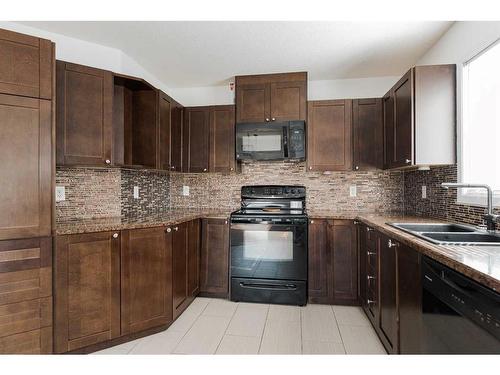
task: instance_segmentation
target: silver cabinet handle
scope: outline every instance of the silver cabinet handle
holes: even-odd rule
[[[375,304],[375,301],[373,300],[367,299],[367,303],[368,305]]]
[[[167,229],[166,227],[166,232],[169,233],[171,232],[171,228],[169,226]]]
[[[400,245],[396,242],[393,242],[390,238],[388,241],[388,247],[390,248],[394,247],[398,247]]]
[[[311,166],[309,166],[309,170],[312,170],[313,167]]]
[[[411,159],[405,159],[405,163],[408,164],[410,164],[412,162]]]
[[[105,162],[107,164],[111,164],[111,160],[110,159],[106,159]]]
[[[376,255],[376,252],[374,252],[368,251],[367,253],[369,256]]]
[[[207,168],[205,168],[204,167],[203,172],[206,172],[207,170]]]
[[[276,119],[274,117],[270,120],[275,121]]]
[[[115,233],[111,236],[116,239],[117,237],[118,239],[119,234],[117,233]]]
[[[178,231],[178,227],[174,227],[174,231]]]
[[[229,221],[225,220],[224,224],[228,224],[228,222]]]
[[[314,220],[310,220],[310,223],[313,224],[314,224]]]
[[[230,171],[233,171],[235,169],[232,167],[231,166]]]
[[[271,120],[268,118],[266,118],[265,121],[268,122]]]
[[[355,170],[359,170],[359,166],[355,166]]]
[[[369,281],[377,279],[374,277],[375,276],[367,275],[367,280]]]
[[[373,231],[373,228],[367,227],[366,228],[367,233],[368,232]]]
[[[175,170],[175,166],[171,166],[170,168],[171,170]]]

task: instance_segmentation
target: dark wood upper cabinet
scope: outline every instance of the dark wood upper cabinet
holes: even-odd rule
[[[228,298],[229,288],[229,228],[227,219],[203,219],[202,224],[201,268],[200,273],[200,292],[207,295],[224,298]]]
[[[234,106],[230,105],[225,106],[213,106],[210,110],[210,149],[209,172],[230,172],[235,171],[236,166],[235,153],[235,117]]]
[[[183,144],[183,172],[198,173],[208,172],[209,168],[209,151],[210,119],[210,107],[186,107],[184,113]]]
[[[274,74],[239,76],[236,77],[236,123],[242,123],[254,122],[256,123],[277,121],[306,120],[307,77],[307,73],[301,72],[299,73],[290,73]]]
[[[171,101],[171,118],[170,147],[170,170],[176,172],[181,172],[183,164],[183,119],[184,107],[176,101]]]
[[[397,251],[398,281],[399,335],[399,350],[400,354],[417,354],[421,353],[420,339],[422,330],[422,297],[421,274],[421,257],[418,252],[405,246],[401,246]]]
[[[395,84],[383,98],[385,168],[393,168],[454,164],[456,160],[455,150],[456,116],[456,65],[430,65],[428,66],[418,66],[411,69]]]
[[[377,98],[371,99],[355,99],[352,104],[353,114],[352,118],[353,136],[353,170],[383,169],[383,127],[382,104],[382,99]]]
[[[112,164],[112,112],[113,90],[113,78],[111,72],[61,61],[57,61],[56,69],[57,77],[57,132],[56,136],[57,144],[57,165],[90,165],[100,166]]]
[[[6,30],[0,28],[0,93],[44,99],[52,99],[54,50],[54,45],[51,41]]]
[[[172,100],[169,96],[162,92],[159,92],[159,104],[158,108],[159,112],[159,128],[158,143],[159,141],[158,150],[158,161],[157,163],[158,169],[167,170],[171,170],[171,145],[172,139],[171,132],[172,134],[171,124]]]
[[[77,235],[57,236],[56,241],[54,264],[54,285],[55,289],[54,318],[54,347],[56,354],[78,349],[120,336],[120,237],[118,232],[100,232]]]
[[[270,86],[271,111],[270,113],[271,121],[306,120],[306,110],[307,84],[304,80],[300,82],[281,82],[271,83]]]
[[[396,274],[397,264],[396,249],[400,244],[379,233],[380,239],[379,257],[380,267],[379,294],[380,302],[380,331],[382,332],[381,339],[388,352],[393,353],[397,353],[398,349],[398,323],[397,300],[397,272]]]
[[[52,354],[52,239],[49,237],[28,239],[0,241],[0,354]]]
[[[122,231],[121,252],[121,329],[122,335],[145,330],[154,327],[164,325],[172,321],[172,246],[165,237],[165,227],[138,229]]]
[[[157,126],[159,101],[157,90],[142,79],[114,74],[113,115],[113,152],[114,164],[118,166],[124,166],[155,169],[157,165],[158,146],[159,147]]]
[[[313,303],[358,305],[358,265],[356,228],[352,220],[337,220],[311,219],[309,227],[309,301]]]
[[[7,239],[38,237],[51,235],[52,174],[52,118],[51,101],[18,96],[0,94],[0,161],[0,179],[2,183],[2,198],[0,202],[0,240]]]
[[[307,135],[308,143],[307,170],[312,171],[343,171],[352,169],[352,100],[324,100],[322,101],[311,101],[308,105],[308,118]]]

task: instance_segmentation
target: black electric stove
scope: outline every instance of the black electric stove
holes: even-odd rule
[[[241,209],[231,214],[231,300],[238,301],[305,305],[307,301],[307,245],[308,221],[305,209],[305,186],[288,186],[267,185],[263,186],[243,186],[241,192]]]

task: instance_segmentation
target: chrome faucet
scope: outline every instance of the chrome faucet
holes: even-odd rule
[[[447,189],[450,188],[482,188],[487,190],[487,214],[484,215],[484,219],[486,222],[488,232],[489,231],[495,231],[496,226],[496,222],[500,219],[500,215],[494,214],[493,211],[493,194],[492,190],[490,186],[485,184],[478,184],[456,183],[442,183],[441,186]]]

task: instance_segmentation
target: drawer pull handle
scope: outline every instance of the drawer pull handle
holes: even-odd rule
[[[397,247],[399,246],[399,243],[395,242],[393,242],[390,238],[388,241],[388,248]]]
[[[115,233],[111,236],[116,239],[117,237],[118,239],[119,234],[117,233]]]

